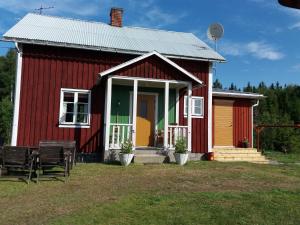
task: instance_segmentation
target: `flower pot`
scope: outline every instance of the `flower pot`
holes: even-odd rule
[[[177,164],[181,165],[185,165],[187,163],[188,157],[188,153],[174,153],[175,160]]]
[[[210,152],[208,153],[207,154],[207,160],[209,161],[213,161],[214,159],[214,152]]]
[[[133,158],[134,154],[133,153],[129,154],[119,153],[119,157],[120,159],[121,165],[126,166],[128,166],[131,162]]]

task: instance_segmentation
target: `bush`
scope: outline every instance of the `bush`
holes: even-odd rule
[[[3,138],[4,142],[5,143],[9,143],[11,131],[12,117],[13,107],[9,97],[4,97],[0,102],[0,137]]]
[[[177,139],[175,146],[175,153],[186,153],[187,151],[187,147],[185,138],[181,138]]]

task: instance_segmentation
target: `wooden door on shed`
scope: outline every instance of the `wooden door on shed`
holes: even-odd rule
[[[231,147],[233,146],[233,101],[223,100],[214,100],[214,146]]]

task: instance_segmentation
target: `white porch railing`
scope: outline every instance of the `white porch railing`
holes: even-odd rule
[[[110,149],[120,149],[123,143],[127,140],[133,141],[132,140],[132,131],[133,125],[131,124],[124,124],[110,123],[110,132],[109,145]]]
[[[179,138],[183,138],[185,139],[187,144],[188,144],[188,126],[187,126],[169,125],[168,140],[168,145],[170,149],[174,149],[175,147],[176,142]]]

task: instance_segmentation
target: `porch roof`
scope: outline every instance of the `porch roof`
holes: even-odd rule
[[[111,68],[100,73],[99,72],[100,78],[104,76],[111,75],[115,75],[117,74],[113,74],[120,70],[130,66],[131,65],[141,61],[152,56],[157,56],[158,58],[171,66],[196,83],[196,84],[201,85],[203,84],[203,82],[191,73],[186,70],[166,57],[156,51],[153,51],[146,54],[140,56]]]

